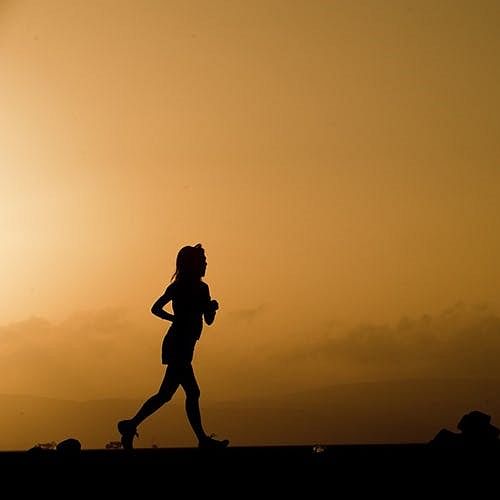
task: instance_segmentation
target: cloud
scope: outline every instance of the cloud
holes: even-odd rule
[[[141,321],[121,309],[107,309],[98,311],[80,312],[59,323],[52,323],[42,318],[34,318],[0,327],[0,367],[3,376],[0,385],[0,393],[23,393],[75,399],[106,397],[111,395],[134,396],[144,391],[144,382],[152,372],[152,361],[159,358],[159,348],[163,332],[158,333],[158,324]]]
[[[444,378],[500,378],[500,316],[485,307],[459,304],[435,316],[423,315],[417,318],[403,318],[394,325],[360,325],[349,328],[342,324],[297,326],[297,330],[277,333],[276,325],[270,321],[262,306],[222,316],[216,325],[205,329],[195,355],[195,369],[202,391],[202,397],[208,400],[236,399],[286,393],[344,383],[388,380]],[[0,327],[0,393],[18,393],[78,400],[111,397],[144,398],[157,390],[164,372],[160,359],[161,340],[169,325],[149,315],[138,317],[123,309],[106,309],[98,311],[78,312],[60,323],[52,323],[42,318],[34,318]]]
[[[323,332],[322,339],[301,352],[295,351],[292,356],[296,359],[302,358],[305,363],[314,363],[333,377],[349,378],[355,380],[369,380],[415,378],[454,377],[500,377],[500,317],[485,306],[470,306],[458,304],[435,316],[425,315],[415,319],[403,318],[395,325],[362,325],[352,329],[342,335],[329,336],[327,331]]]
[[[252,308],[241,309],[234,311],[228,313],[229,318],[235,321],[240,321],[248,323],[255,322],[256,318],[260,317],[266,308],[264,304],[259,305],[259,306]]]

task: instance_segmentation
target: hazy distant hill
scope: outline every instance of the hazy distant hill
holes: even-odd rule
[[[427,442],[442,426],[454,430],[459,418],[471,409],[479,409],[492,415],[492,423],[500,427],[500,380],[415,380],[337,385],[307,392],[287,394],[279,398],[228,402],[202,402],[206,430],[230,438],[233,445],[323,444]],[[27,396],[0,395],[0,450],[27,449],[39,442],[60,441],[68,437],[77,437],[85,448],[103,448],[108,441],[119,439],[115,426],[117,420],[130,416],[142,401],[113,399],[79,402]],[[139,428],[140,437],[136,442],[137,447],[166,446],[194,446],[195,442],[184,415],[182,392]]]

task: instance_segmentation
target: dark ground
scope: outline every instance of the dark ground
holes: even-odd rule
[[[431,496],[435,493],[450,495],[459,493],[489,491],[488,496],[496,497],[500,486],[500,456],[497,449],[437,449],[425,444],[403,444],[399,445],[325,445],[322,451],[311,446],[231,447],[221,450],[201,450],[194,448],[137,449],[129,452],[122,450],[83,450],[75,453],[41,449],[0,453],[0,473],[4,488],[13,488],[20,494],[36,491],[71,497],[79,494],[99,492],[108,496],[113,493],[122,496],[133,491],[149,492],[167,497],[199,493],[236,498],[240,496],[292,495],[305,492],[309,498],[346,488],[352,493],[365,492],[406,497],[412,492]]]

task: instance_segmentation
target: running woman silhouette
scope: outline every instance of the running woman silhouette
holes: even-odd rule
[[[199,243],[193,246],[184,246],[178,253],[176,260],[176,270],[170,283],[163,294],[158,298],[151,308],[151,312],[160,318],[172,322],[162,342],[162,364],[167,365],[164,378],[157,393],[150,397],[142,406],[133,418],[118,422],[118,430],[121,435],[121,442],[124,449],[132,449],[134,436],[138,437],[137,426],[171,399],[181,385],[186,394],[185,407],[188,420],[198,440],[198,446],[202,448],[223,448],[229,445],[229,440],[218,440],[206,434],[203,428],[199,404],[200,390],[193,371],[192,362],[195,346],[202,332],[204,320],[209,326],[213,323],[219,306],[217,301],[211,299],[208,285],[202,279],[205,274],[207,263],[203,246]],[[172,301],[173,315],[163,308]]]

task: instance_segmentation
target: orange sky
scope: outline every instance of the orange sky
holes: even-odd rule
[[[110,348],[118,371],[121,355],[142,368],[141,376],[129,374],[134,395],[141,394],[157,380],[159,343],[166,325],[149,316],[149,307],[169,281],[178,248],[202,241],[208,256],[207,282],[221,305],[218,321],[210,330],[213,339],[200,345],[200,358],[215,360],[236,351],[246,361],[288,347],[297,353],[317,349],[310,344],[362,323],[397,325],[401,317],[437,316],[453,304],[486,304],[493,313],[499,309],[500,256],[500,63],[500,4],[496,1],[254,1],[248,2],[204,1],[19,0],[0,2],[0,229],[2,235],[0,309],[4,361],[15,378],[14,353],[51,349],[55,359],[77,347],[87,353],[87,363]],[[110,310],[136,318],[132,326],[105,322],[106,341],[88,339],[94,321],[71,324],[71,317],[106,317]],[[330,374],[329,382],[388,376],[358,361]],[[82,397],[123,394],[111,371],[108,386],[81,378]],[[6,337],[32,316],[43,318],[46,337]],[[319,383],[312,367],[285,375],[276,389],[297,383]],[[53,385],[61,377],[56,365],[33,392],[65,395],[65,388]],[[221,381],[227,374],[211,372],[208,364],[200,367],[206,379]],[[29,391],[29,382],[3,386],[0,392]],[[248,391],[255,391],[250,374],[238,378]],[[71,345],[61,344],[67,331],[79,336]],[[120,351],[120,328],[128,330],[124,347]],[[428,374],[416,366],[411,375]],[[390,376],[404,375],[393,368]]]

